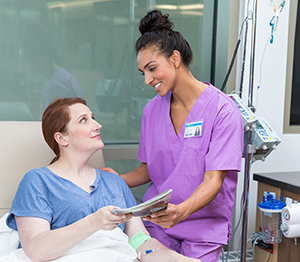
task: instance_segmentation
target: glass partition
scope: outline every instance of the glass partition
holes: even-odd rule
[[[73,96],[85,97],[97,120],[103,125],[102,136],[105,143],[138,143],[139,137],[140,125],[143,107],[156,94],[153,88],[145,85],[143,77],[137,70],[136,57],[134,46],[136,40],[139,36],[138,25],[140,19],[150,10],[155,8],[169,14],[175,25],[175,30],[179,30],[189,42],[194,52],[194,59],[190,69],[196,77],[204,81],[209,81],[211,52],[213,1],[203,0],[102,0],[72,0],[60,1],[38,0],[0,0],[0,121],[9,120],[28,120],[39,121],[46,106],[56,97]]]
[[[56,97],[78,96],[86,99],[89,106],[94,113],[95,119],[103,125],[101,135],[106,146],[116,147],[128,144],[138,145],[141,119],[144,105],[157,94],[153,88],[145,85],[144,80],[137,69],[136,56],[134,48],[135,42],[140,35],[138,29],[139,20],[150,10],[159,9],[164,13],[168,13],[175,26],[175,30],[181,32],[193,49],[194,58],[190,68],[195,77],[200,80],[210,82],[212,49],[212,38],[217,39],[215,76],[216,85],[221,85],[226,74],[229,15],[230,0],[223,0],[214,6],[217,1],[205,0],[69,0],[61,1],[39,0],[0,0],[0,121],[40,121],[44,108]],[[139,164],[138,160],[133,160],[129,153],[121,153],[118,148],[114,148],[117,161],[106,161],[106,166],[110,166],[121,174],[132,170]],[[140,202],[147,185],[143,185],[132,190]],[[217,22],[217,35],[213,35],[213,21]],[[213,19],[214,9],[218,5],[218,19]]]

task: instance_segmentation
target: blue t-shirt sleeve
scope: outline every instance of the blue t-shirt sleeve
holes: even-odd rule
[[[34,169],[26,173],[20,183],[13,201],[12,207],[9,214],[7,218],[7,226],[17,231],[17,228],[14,216],[29,217],[36,217],[41,218],[47,220],[50,224],[52,217],[52,210],[48,200],[47,193],[47,189],[41,178],[38,173],[38,169]]]

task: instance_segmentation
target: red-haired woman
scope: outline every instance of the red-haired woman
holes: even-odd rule
[[[140,252],[142,261],[154,261],[155,257],[159,257],[159,261],[193,261],[173,251],[169,250],[156,240],[150,237],[140,218],[134,217],[130,214],[124,215],[113,215],[112,211],[114,207],[126,208],[136,205],[136,201],[124,180],[120,176],[91,167],[88,163],[89,159],[97,150],[102,149],[104,145],[100,136],[101,125],[94,119],[93,114],[87,106],[85,101],[80,98],[65,98],[56,100],[48,106],[43,115],[42,122],[42,127],[45,140],[56,155],[50,165],[29,171],[20,182],[7,222],[8,226],[18,231],[22,247],[27,256],[33,261],[48,261],[60,257],[87,238],[100,230],[109,231],[118,231],[124,235],[123,230],[131,241],[129,246],[127,236],[126,239],[127,249],[131,255],[131,260],[120,260],[112,258],[108,261],[135,261],[138,254],[134,251]],[[158,251],[147,254],[145,250]]]

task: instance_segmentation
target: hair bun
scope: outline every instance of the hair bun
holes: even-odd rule
[[[142,34],[153,31],[158,30],[166,29],[168,30],[172,29],[174,25],[172,24],[174,23],[170,22],[168,18],[170,16],[167,14],[163,15],[161,11],[157,10],[153,10],[153,11],[148,12],[146,16],[145,17],[141,19],[140,23],[139,28],[140,33]]]

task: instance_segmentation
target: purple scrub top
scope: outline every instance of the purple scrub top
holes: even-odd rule
[[[235,190],[237,182],[237,175],[241,168],[241,163],[244,133],[241,114],[235,103],[225,94],[210,84],[202,93],[192,108],[177,136],[170,118],[171,91],[164,97],[156,96],[145,106],[142,121],[138,158],[142,162],[147,163],[149,174],[152,181],[143,198],[143,202],[168,189],[173,189],[170,203],[178,204],[186,200],[203,181],[205,170],[228,170],[222,186],[218,195],[211,203],[170,229],[162,229],[169,235],[178,239],[187,239],[193,241],[205,241],[224,244],[230,239],[232,214],[235,198]],[[186,124],[192,123],[202,121],[202,136],[184,137]]]

